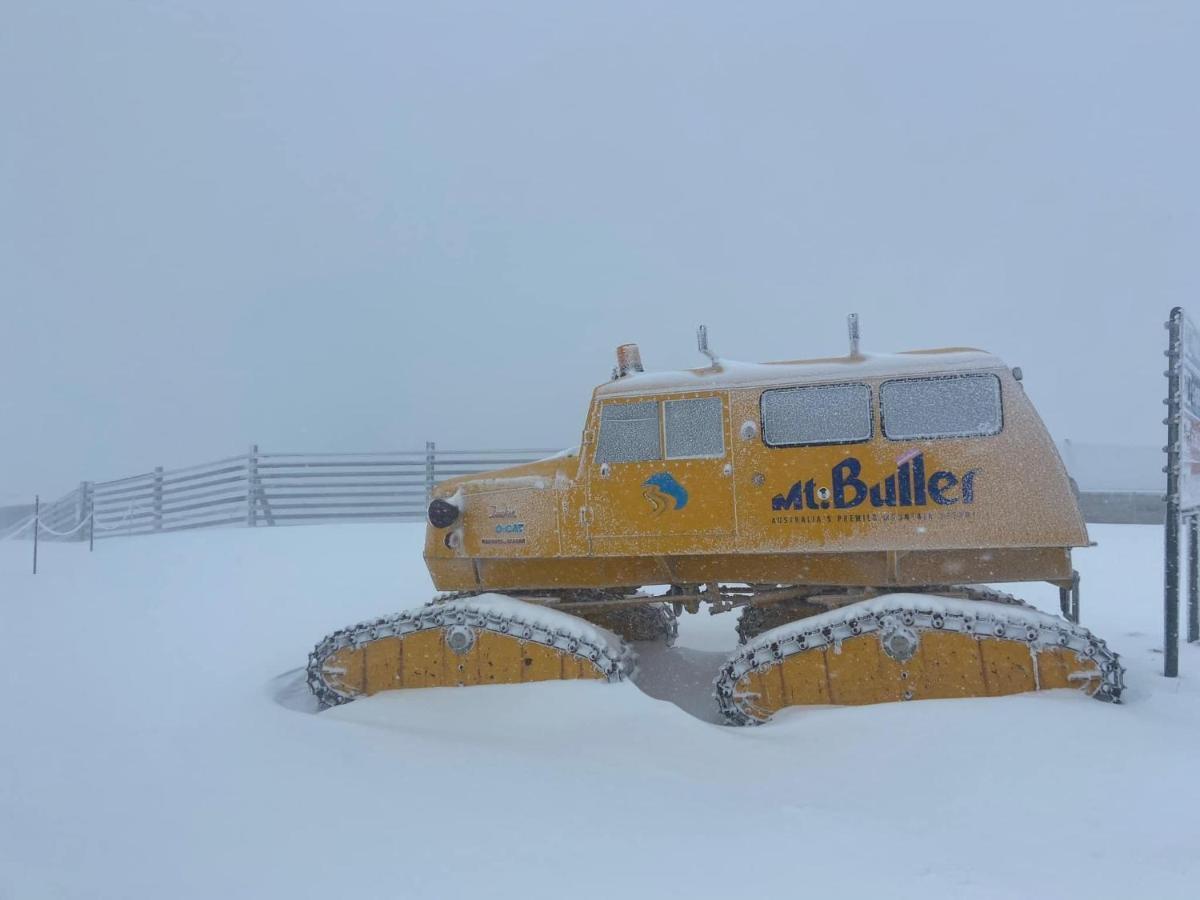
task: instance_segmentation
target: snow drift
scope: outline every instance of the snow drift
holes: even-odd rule
[[[1098,703],[1070,692],[867,707],[791,710],[761,729],[722,728],[706,693],[717,663],[734,644],[734,616],[685,616],[677,648],[644,651],[640,685],[573,682],[396,692],[317,714],[298,675],[307,653],[321,636],[343,625],[425,602],[432,591],[420,557],[421,525],[380,525],[212,531],[104,542],[90,555],[79,545],[45,545],[38,577],[29,576],[26,543],[0,543],[0,687],[7,701],[0,730],[0,897],[583,897],[798,895],[915,897],[1192,896],[1200,870],[1195,823],[1200,793],[1193,762],[1200,739],[1200,648],[1186,647],[1179,681],[1160,678],[1161,528],[1145,526],[1096,527],[1100,547],[1077,554],[1083,578],[1083,622],[1123,655],[1129,687],[1121,707]],[[1009,587],[1051,612],[1058,598],[1050,586]]]

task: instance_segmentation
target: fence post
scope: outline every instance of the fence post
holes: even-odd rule
[[[40,495],[35,495],[35,509],[34,526],[33,549],[33,562],[32,571],[33,575],[37,575],[38,549],[38,540],[40,529]]]
[[[83,482],[82,488],[84,492],[88,521],[87,531],[88,533],[89,553],[94,551],[94,532],[95,528],[94,513],[94,491],[92,482]]]
[[[85,520],[87,512],[87,481],[81,481],[78,490],[76,509],[76,517],[74,525],[80,527]],[[83,541],[83,535],[81,531],[77,540]]]
[[[163,511],[162,507],[163,501],[163,466],[155,467],[154,474],[153,501],[154,530],[161,531],[163,522],[162,521]]]
[[[427,440],[426,445],[425,488],[425,501],[426,507],[430,503],[435,482],[435,455],[436,451],[435,442]]]
[[[258,445],[251,445],[247,457],[247,526],[254,528],[257,524],[258,461]]]

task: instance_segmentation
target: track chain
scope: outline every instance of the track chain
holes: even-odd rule
[[[647,598],[647,603],[629,606],[624,605],[607,608],[593,608],[583,612],[572,611],[572,603],[602,604],[606,601],[625,601],[631,596],[619,591],[596,589],[581,589],[564,592],[550,591],[522,592],[517,599],[532,597],[561,600],[561,602],[546,604],[547,608],[572,615],[612,632],[628,641],[641,642],[660,641],[669,647],[674,645],[678,635],[678,617],[670,602],[654,602],[654,598]],[[473,597],[485,592],[447,592],[429,601],[429,605]]]
[[[1080,658],[1094,660],[1098,665],[1101,683],[1093,697],[1118,704],[1124,685],[1124,670],[1117,655],[1085,628],[1039,611],[1015,597],[985,588],[955,589],[973,601],[1019,608],[1024,615],[1007,615],[997,607],[983,606],[968,613],[938,610],[937,596],[933,595],[929,604],[898,601],[888,608],[886,595],[825,612],[807,627],[804,618],[771,632],[768,641],[761,638],[752,640],[726,661],[714,681],[714,695],[724,716],[732,724],[761,724],[760,720],[745,713],[737,702],[736,685],[747,672],[770,666],[794,654],[824,647],[839,648],[842,641],[858,636],[901,627],[973,634],[980,638],[995,637],[1024,642],[1035,652],[1042,647],[1058,646],[1074,650]],[[865,611],[859,606],[869,603],[877,609]],[[1029,618],[1030,611],[1038,616],[1036,624]]]
[[[563,628],[552,628],[516,615],[506,615],[490,610],[472,608],[469,602],[475,594],[464,594],[437,597],[420,609],[371,620],[333,632],[316,645],[309,655],[306,673],[307,683],[323,708],[352,701],[358,696],[339,692],[323,678],[323,667],[328,659],[339,650],[349,647],[356,648],[378,639],[403,636],[424,630],[462,625],[496,632],[586,657],[597,666],[609,682],[621,681],[634,670],[633,651],[622,641],[618,650],[607,644],[592,640],[584,633],[573,633]]]
[[[739,645],[745,644],[764,632],[788,623],[828,612],[830,607],[811,602],[803,598],[759,605],[752,602],[743,608],[736,623]],[[943,589],[971,600],[978,600],[1025,607],[1029,607],[1028,603],[1013,596],[990,588],[973,586],[955,586]],[[896,590],[895,593],[914,593],[938,595],[940,589],[931,587]],[[821,594],[828,596],[828,591],[821,590]],[[767,588],[767,593],[777,588]],[[847,594],[848,599],[854,595]]]

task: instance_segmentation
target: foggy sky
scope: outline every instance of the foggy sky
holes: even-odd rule
[[[272,450],[413,449],[434,438],[442,446],[565,446],[577,442],[590,389],[608,377],[615,344],[637,340],[648,368],[698,366],[693,327],[707,322],[714,350],[737,360],[787,359],[844,353],[844,313],[861,313],[866,351],[967,344],[986,348],[1025,368],[1027,388],[1057,438],[1161,445],[1165,318],[1171,305],[1199,305],[1200,19],[1197,3],[928,3],[626,4],[622,3],[76,2],[6,0],[0,30],[0,505],[98,480],[242,452],[252,441]]]

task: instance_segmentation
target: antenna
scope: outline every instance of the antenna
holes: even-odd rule
[[[706,325],[702,324],[697,327],[697,346],[699,351],[710,359],[710,360],[715,367],[719,361],[716,354],[711,351],[708,345],[707,329]]]
[[[850,313],[847,318],[848,332],[849,336],[850,348],[849,357],[857,357],[860,355],[859,347],[860,337],[859,321],[857,313]]]

